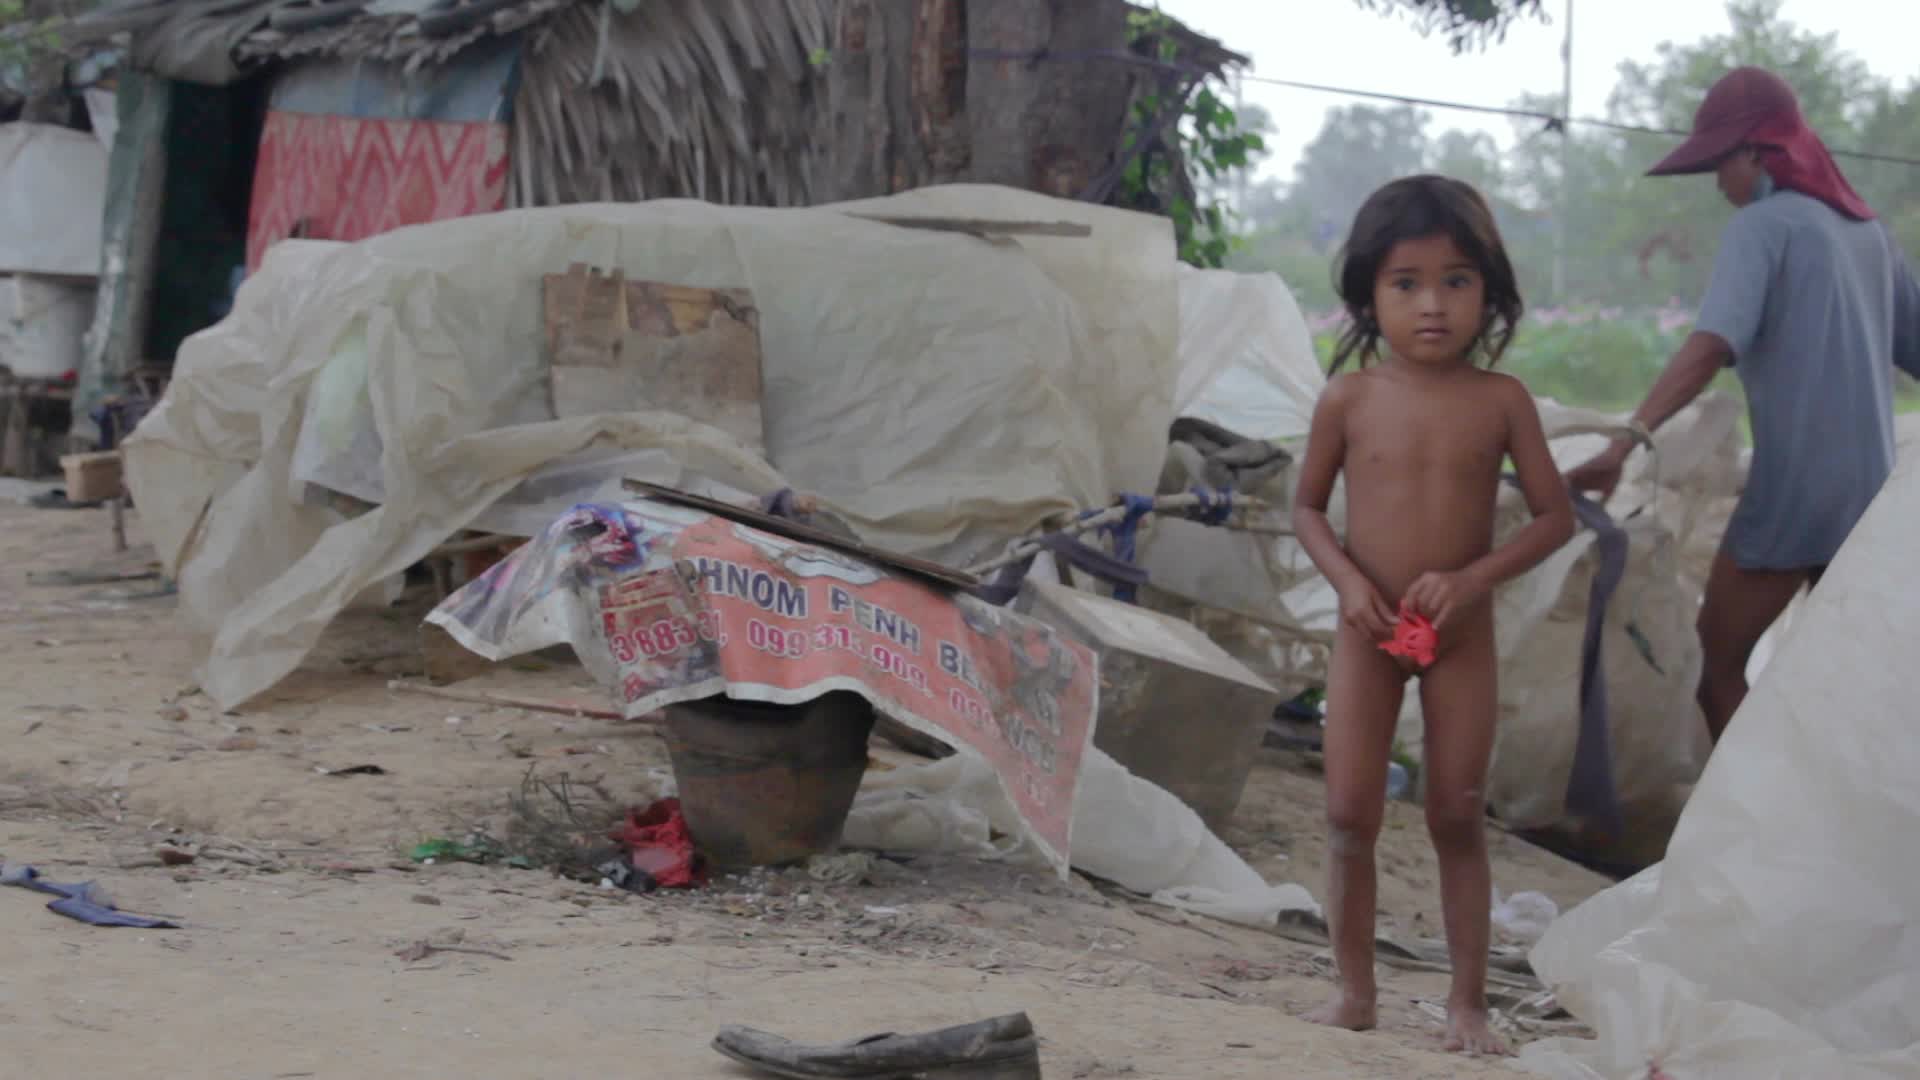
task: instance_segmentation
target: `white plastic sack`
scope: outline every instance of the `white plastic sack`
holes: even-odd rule
[[[1204,825],[1196,813],[1169,792],[1137,776],[1095,746],[1085,757],[1073,809],[1070,857],[1072,867],[1151,897],[1155,903],[1245,925],[1273,926],[1286,911],[1321,912],[1309,892],[1296,884],[1270,886]],[[989,766],[975,757],[959,754],[927,765],[869,775],[842,834],[844,845],[903,853],[920,852],[1005,857],[1023,856],[1017,845],[988,845],[978,826],[981,814],[994,830],[1013,837],[1021,834],[1019,819]]]
[[[0,365],[20,377],[57,378],[79,370],[84,336],[93,315],[96,289],[92,280],[50,279],[28,275],[0,276]]]
[[[1294,443],[1296,453],[1309,430],[1313,409],[1327,382],[1315,354],[1312,336],[1291,292],[1279,276],[1183,267],[1179,275],[1181,375],[1175,399],[1177,416],[1210,421],[1247,438]],[[1234,657],[1287,694],[1299,688],[1295,660],[1278,643],[1281,636],[1307,633],[1315,601],[1293,590],[1319,581],[1318,574],[1297,544],[1258,534],[1213,528],[1184,520],[1155,518],[1143,529],[1137,557],[1153,583],[1140,597],[1145,606],[1198,623]],[[1285,505],[1298,471],[1288,468],[1254,496]],[[1200,481],[1176,478],[1173,488],[1163,472],[1161,491],[1178,490]]]
[[[54,276],[97,277],[101,266],[102,230],[108,161],[106,149],[94,135],[53,125],[16,122],[0,124],[0,273],[28,273]]]
[[[813,492],[871,543],[963,564],[1054,515],[1152,485],[1163,460],[1176,378],[1174,256],[1167,221],[1003,188],[956,186],[831,207],[771,211],[676,201],[512,211],[403,229],[352,245],[281,243],[240,291],[231,317],[183,344],[168,394],[124,446],[127,476],[200,648],[202,687],[226,709],[239,705],[294,669],[344,604],[468,525],[542,524],[626,474],[670,484],[699,476],[757,496],[788,486]],[[631,278],[750,290],[760,314],[768,462],[687,417],[632,411],[554,421],[547,394],[541,278],[581,261]],[[1016,245],[860,220],[845,212],[1084,222],[1089,238],[1022,238]],[[382,504],[350,520],[308,499],[311,477],[350,475]],[[306,435],[308,416],[325,416],[325,430]],[[633,458],[581,463],[617,451]]]
[[[1914,537],[1920,529],[1920,460],[1909,454],[1855,530],[1713,755],[1671,840],[1665,863],[1593,898],[1559,920],[1532,954],[1533,965],[1568,1009],[1599,1032],[1595,1041],[1557,1040],[1528,1047],[1522,1061],[1537,1073],[1562,1080],[1638,1080],[1654,1063],[1677,1080],[1910,1080],[1920,1076],[1920,936],[1912,931],[1920,905],[1920,870],[1907,854],[1920,821],[1920,741],[1914,738],[1913,642],[1920,639],[1920,589],[1914,588]]]

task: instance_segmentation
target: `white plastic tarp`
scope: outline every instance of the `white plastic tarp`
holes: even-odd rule
[[[1148,896],[1157,903],[1234,923],[1272,927],[1286,911],[1320,914],[1318,902],[1299,884],[1268,885],[1242,858],[1211,832],[1191,808],[1161,787],[1135,775],[1097,747],[1088,748],[1073,804],[1071,865],[1078,869]],[[845,845],[901,854],[940,853],[1038,861],[1038,853],[1024,841],[1021,820],[991,768],[974,755],[958,754],[934,763],[882,773],[869,773],[842,832]]]
[[[94,135],[54,125],[11,123],[0,124],[0,273],[24,273],[58,276],[94,277],[99,275],[108,156],[106,148]]]
[[[1914,588],[1915,541],[1920,528],[1920,459],[1909,453],[1840,553],[1720,743],[1672,837],[1665,863],[1591,899],[1558,921],[1533,952],[1533,965],[1571,1012],[1598,1031],[1597,1041],[1557,1040],[1528,1047],[1522,1061],[1537,1073],[1560,1080],[1641,1080],[1653,1065],[1675,1080],[1914,1080],[1920,1072],[1920,880],[1909,846],[1920,827],[1920,740],[1914,738],[1913,642],[1920,639],[1920,589]]]
[[[674,485],[713,481],[756,496],[787,486],[815,492],[869,542],[963,564],[1055,514],[1106,501],[1113,490],[1150,490],[1163,460],[1176,383],[1177,265],[1166,220],[1000,188],[962,185],[831,207],[771,211],[676,201],[515,211],[403,229],[355,245],[281,244],[241,289],[231,316],[183,345],[168,394],[124,446],[128,479],[201,651],[201,686],[225,708],[247,701],[294,669],[340,609],[496,508],[537,527],[627,474]],[[554,420],[546,388],[541,278],[580,261],[637,279],[750,290],[760,315],[768,462],[686,417],[629,411]],[[1014,244],[857,219],[847,213],[1085,222],[1091,238],[1023,237]],[[358,476],[374,509],[351,519],[310,500],[309,483],[321,476]],[[303,428],[325,417],[317,450]],[[626,455],[583,467],[581,455]]]
[[[1175,398],[1176,416],[1208,420],[1246,438],[1282,440],[1306,436],[1313,408],[1326,381],[1315,354],[1313,337],[1290,290],[1277,275],[1199,269],[1182,263],[1179,269],[1179,351],[1181,366]]]

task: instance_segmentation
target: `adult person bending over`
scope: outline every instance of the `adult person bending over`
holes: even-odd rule
[[[1825,146],[1806,124],[1792,89],[1773,73],[1750,67],[1733,70],[1710,88],[1685,142],[1648,172],[1652,176],[1716,172],[1720,191],[1738,208],[1724,231],[1696,325],[1633,415],[1643,434],[1656,428],[1698,397],[1723,366],[1733,365],[1747,393],[1754,446],[1750,474],[1713,565],[1697,624],[1704,655],[1698,698],[1716,743],[1747,692],[1745,670],[1754,647],[1802,586],[1813,586],[1887,478],[1894,462],[1893,368],[1920,376],[1920,291],[1893,238],[1841,173]],[[1567,475],[1573,489],[1611,495],[1634,443],[1624,438]]]

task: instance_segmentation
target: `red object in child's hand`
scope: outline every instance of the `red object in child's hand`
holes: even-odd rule
[[[1380,648],[1389,655],[1411,659],[1421,668],[1429,667],[1435,662],[1437,651],[1437,633],[1430,621],[1423,616],[1403,607],[1395,624],[1393,638],[1380,644]]]

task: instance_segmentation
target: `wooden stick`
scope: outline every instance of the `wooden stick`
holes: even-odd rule
[[[429,552],[426,558],[443,558],[473,552],[482,551],[515,543],[525,543],[523,538],[489,534],[463,540],[453,541],[440,545]]]
[[[1116,505],[1078,519],[1059,529],[1045,535],[1076,536],[1123,520],[1127,512],[1124,506]],[[968,573],[982,578],[1003,567],[1019,562],[1044,550],[1043,545],[1036,540],[1020,541],[1003,555],[968,569]],[[1190,492],[1156,497],[1150,515],[1188,509],[1201,504],[1201,497]],[[1246,497],[1235,497],[1234,511],[1272,509],[1263,501]],[[1253,532],[1272,535],[1291,535],[1291,531],[1275,526],[1230,526]]]
[[[121,493],[115,495],[111,501],[111,524],[114,553],[122,553],[128,550],[125,516],[127,497],[123,489]]]
[[[967,233],[978,235],[1031,235],[1076,238],[1090,237],[1093,231],[1088,225],[1067,221],[1050,222],[961,218],[878,215],[850,213],[850,217],[908,228]]]
[[[649,723],[646,721],[628,721],[624,714],[618,711],[513,697],[482,692],[462,691],[425,685],[402,680],[394,680],[387,683],[390,691],[410,694],[469,704],[478,704],[586,719],[596,719],[614,722]]]

